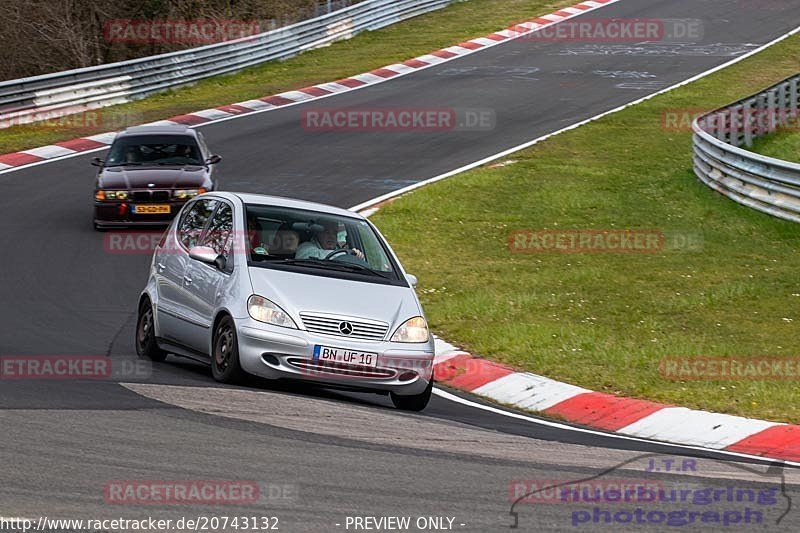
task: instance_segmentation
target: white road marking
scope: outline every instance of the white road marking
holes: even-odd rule
[[[223,118],[227,118],[235,114],[227,112],[214,108],[203,110],[189,113],[187,114],[197,116],[211,120],[214,120]]]
[[[315,97],[309,94],[299,91],[289,91],[280,93],[276,96],[291,100],[295,102],[300,102],[311,99],[314,99]],[[285,107],[284,105],[280,107]]]
[[[26,150],[22,152],[31,155],[48,159],[74,154],[77,151],[54,145],[50,145],[42,147]]]
[[[534,411],[543,411],[563,401],[584,393],[593,392],[584,388],[528,373],[513,373],[495,380],[472,391],[476,395],[483,396],[505,404],[510,404]]]
[[[351,90],[351,88],[341,84],[334,82],[324,83],[315,85],[315,87],[334,93],[341,92],[345,92]]]
[[[693,410],[682,407],[667,407],[651,414],[619,430],[620,433],[669,442],[677,440],[686,444],[697,445],[715,449],[722,449],[769,428],[783,424],[711,412]]]
[[[261,100],[256,99],[234,104],[239,106],[244,107],[255,110],[265,110],[277,107],[279,107],[272,104],[263,101]]]

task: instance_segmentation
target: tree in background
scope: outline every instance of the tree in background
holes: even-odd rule
[[[150,21],[191,21],[198,20],[259,22],[263,30],[315,16],[320,3],[316,0],[0,0],[0,41],[3,51],[0,67],[0,81],[136,58],[198,46],[197,43],[166,42],[162,41],[132,43],[109,40],[104,30],[111,21],[127,20]],[[334,3],[341,5],[344,1],[340,0]]]

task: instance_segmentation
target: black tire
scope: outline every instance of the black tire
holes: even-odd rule
[[[211,359],[212,374],[215,380],[228,384],[241,382],[246,376],[240,365],[238,347],[238,339],[236,333],[236,329],[233,321],[229,316],[225,316],[220,320],[215,329],[213,340]]]
[[[424,410],[428,404],[431,398],[434,380],[432,378],[424,391],[418,395],[404,396],[398,395],[393,392],[390,393],[390,397],[392,402],[396,408],[401,410],[418,412]]]
[[[153,311],[152,306],[149,300],[144,300],[140,306],[138,314],[135,337],[135,342],[137,354],[140,358],[147,359],[157,362],[165,361],[167,353],[158,347],[156,340],[155,333]]]

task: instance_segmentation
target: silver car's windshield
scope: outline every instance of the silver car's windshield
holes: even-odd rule
[[[325,213],[274,206],[247,204],[246,209],[246,223],[250,262],[258,266],[269,265],[293,266],[321,270],[331,273],[346,273],[397,281],[397,267],[376,232],[365,220]]]

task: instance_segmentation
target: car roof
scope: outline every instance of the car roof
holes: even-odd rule
[[[121,137],[147,135],[179,135],[196,137],[196,132],[187,126],[178,124],[172,125],[167,124],[163,125],[136,126],[128,128],[117,135],[118,138]]]
[[[365,219],[359,214],[349,210],[324,204],[283,197],[258,194],[248,193],[239,193],[219,192],[215,191],[214,193],[208,193],[230,199],[237,198],[246,204],[251,204],[268,206],[285,207],[292,209],[296,209],[321,212],[327,214],[343,216],[352,218]]]

